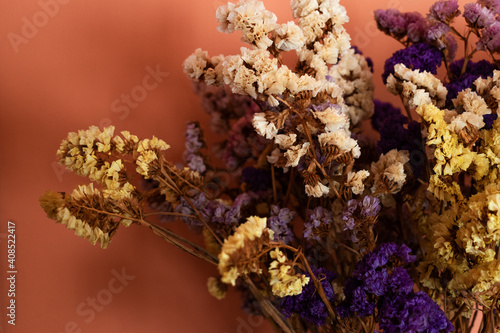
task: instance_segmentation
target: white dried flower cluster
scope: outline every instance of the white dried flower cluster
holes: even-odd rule
[[[357,172],[349,172],[347,176],[347,178],[346,185],[350,187],[351,187],[352,193],[356,195],[357,195],[361,194],[364,190],[365,187],[364,184],[365,179],[370,175],[369,171],[365,170],[361,170]]]
[[[398,151],[397,149],[393,149],[386,154],[382,154],[377,162],[373,162],[371,165],[371,172],[374,176],[374,183],[371,189],[372,192],[391,193],[398,193],[402,188],[406,180],[406,175],[404,170],[404,166],[409,160],[409,152],[406,150]]]
[[[447,90],[443,85],[441,81],[429,72],[409,69],[403,64],[394,65],[395,73],[388,76],[386,85],[389,91],[395,95],[401,95],[403,99],[403,102],[411,108],[415,108],[421,105],[433,104],[439,107],[443,107],[446,100]]]
[[[328,75],[333,78],[344,92],[344,101],[348,107],[348,113],[353,125],[357,124],[361,121],[367,119],[373,115],[374,109],[374,92],[373,75],[366,60],[362,55],[355,53],[355,49],[349,49],[342,57],[338,63],[330,68]]]
[[[461,91],[453,101],[456,110],[446,112],[446,120],[448,123],[448,130],[458,133],[467,126],[471,126],[478,130],[484,127],[483,115],[492,113],[484,99],[469,88],[468,89]]]
[[[219,7],[216,13],[217,20],[220,24],[218,30],[225,33],[231,33],[239,30],[242,34],[242,41],[251,44],[260,49],[266,49],[271,46],[273,42],[269,37],[269,33],[277,28],[277,19],[275,14],[265,9],[264,5],[261,1],[253,0],[240,1],[237,5],[231,3]]]

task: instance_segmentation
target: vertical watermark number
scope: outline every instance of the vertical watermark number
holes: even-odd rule
[[[7,290],[8,304],[6,314],[8,318],[8,324],[12,325],[16,325],[16,278],[17,274],[16,257],[16,225],[14,222],[8,221],[7,228],[7,256],[8,268],[6,272],[7,274]]]

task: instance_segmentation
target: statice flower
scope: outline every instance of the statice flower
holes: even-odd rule
[[[495,14],[489,9],[477,3],[469,3],[464,6],[464,11],[463,16],[471,27],[480,29],[488,27],[495,23]]]
[[[483,116],[483,120],[485,124],[484,129],[492,129],[494,121],[498,118],[498,115],[496,114],[484,114]]]
[[[452,332],[454,328],[451,322],[447,319],[445,315],[438,305],[425,293],[421,291],[417,293],[403,293],[390,297],[384,298],[379,307],[379,324],[381,329],[387,333],[412,332]]]
[[[423,41],[424,37],[423,33],[426,21],[419,12],[403,13],[396,9],[389,9],[385,10],[379,9],[374,12],[378,29],[400,41],[407,37],[413,42]]]
[[[281,302],[281,309],[286,318],[290,317],[293,314],[297,314],[302,318],[318,326],[322,326],[329,314],[326,307],[321,298],[316,290],[312,281],[310,281],[307,285],[303,287],[301,294],[294,296],[288,296],[283,298]],[[324,268],[318,268],[312,267],[311,269],[315,277],[320,281],[326,296],[329,301],[333,303],[335,295],[334,294],[334,290],[331,284],[332,280],[336,277],[334,273]],[[309,278],[311,276],[306,273]]]
[[[375,99],[374,102],[375,107],[374,114],[371,119],[371,123],[373,127],[376,131],[380,131],[383,126],[386,119],[392,116],[400,115],[401,111],[399,108],[395,107],[390,103],[386,103],[379,100]]]
[[[203,139],[203,134],[198,122],[191,122],[187,124],[187,129],[185,135],[186,139],[184,157],[187,163],[187,165],[191,170],[196,171],[202,174],[206,171],[206,166],[203,157],[199,151],[205,146]]]
[[[285,244],[289,244],[293,242],[294,236],[290,223],[297,217],[296,213],[287,208],[281,208],[275,205],[271,205],[271,211],[270,216],[268,219],[268,223],[269,227],[274,233],[274,237],[278,240]]]
[[[391,58],[387,59],[384,66],[384,73],[381,75],[385,84],[390,74],[394,74],[394,67],[398,64],[403,64],[408,68],[415,70],[426,71],[434,74],[438,73],[436,68],[440,66],[443,59],[442,54],[437,48],[425,43],[416,43],[404,49],[396,51]]]
[[[500,52],[500,22],[497,21],[490,26],[482,30],[482,35],[480,39],[476,45],[478,50],[489,50],[495,52]]]
[[[379,199],[375,197],[370,196],[366,196],[361,200],[352,199],[348,201],[346,206],[341,214],[342,218],[345,222],[344,230],[356,230],[356,224],[368,219],[372,219],[376,218],[381,208]]]
[[[428,18],[438,21],[448,23],[452,21],[456,17],[460,14],[459,8],[457,0],[440,0],[435,3],[431,6],[429,11]]]
[[[407,294],[412,290],[413,283],[407,271],[400,266],[415,261],[415,256],[410,255],[411,250],[404,244],[400,246],[393,243],[386,243],[381,245],[378,249],[365,255],[355,266],[353,274],[346,282],[344,290],[345,298],[339,305],[337,309],[340,315],[345,318],[355,313],[360,316],[365,316],[372,315],[376,307],[380,306],[379,300],[390,295]]]
[[[461,75],[461,70],[463,66],[464,58],[451,63],[449,67],[451,74],[451,81],[445,85],[448,91],[446,98],[446,107],[450,109],[454,108],[452,100],[456,98],[459,92],[471,87],[474,92],[475,88],[473,82],[480,77],[484,79],[493,75],[493,72],[497,67],[493,64],[485,60],[481,60],[477,62],[468,61],[465,72]]]
[[[331,211],[320,206],[319,206],[312,210],[308,210],[307,215],[308,217],[304,226],[304,238],[311,240],[320,240],[318,233],[322,226],[327,228],[333,220],[333,214]]]

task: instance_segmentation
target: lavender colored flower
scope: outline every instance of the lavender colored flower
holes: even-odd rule
[[[180,197],[180,203],[175,207],[174,212],[187,215],[197,216],[194,210],[188,202],[184,197]],[[201,228],[203,225],[201,221],[197,218],[185,217],[184,216],[180,219],[189,226],[196,232],[201,232]],[[200,193],[194,197],[190,199],[194,206],[199,210],[206,206],[208,200],[203,193]]]
[[[319,206],[312,210],[307,210],[307,217],[306,221],[304,225],[304,238],[311,240],[320,240],[320,238],[313,232],[318,228],[322,226],[328,226],[333,220],[333,214],[331,211],[320,206]]]
[[[363,198],[363,201],[361,205],[361,214],[364,216],[374,217],[377,216],[381,209],[380,201],[377,197],[367,196]]]
[[[497,15],[500,14],[500,0],[478,0],[477,2],[481,4],[486,7],[492,11]]]
[[[298,215],[293,211],[291,211],[287,208],[281,208],[275,205],[271,205],[271,211],[270,216],[268,219],[268,224],[270,229],[275,232],[274,237],[285,244],[289,244],[293,242],[294,238],[295,238],[290,224]]]
[[[414,293],[412,292],[407,294],[397,294],[383,298],[379,307],[379,324],[381,329],[386,333],[413,332],[423,333],[444,332],[450,332],[454,330],[452,323],[446,318],[444,313],[440,308],[426,293],[422,292]]]
[[[356,225],[356,221],[361,220],[368,218],[373,218],[377,216],[381,208],[379,199],[375,197],[367,196],[360,200],[352,199],[348,201],[346,206],[341,214],[342,218],[345,222],[344,230],[354,230]]]
[[[500,22],[497,21],[490,26],[482,30],[482,35],[476,45],[477,49],[482,50],[488,50],[496,52],[500,51]]]
[[[379,9],[374,12],[375,19],[380,30],[400,41],[406,37],[413,42],[419,42],[424,40],[424,34],[426,23],[426,21],[419,12],[402,13],[398,10],[394,9],[389,9],[385,10]]]
[[[456,17],[460,14],[459,8],[457,0],[440,0],[435,3],[431,6],[429,11],[428,18],[439,21],[448,23],[452,21]]]
[[[495,21],[495,13],[491,10],[477,3],[469,3],[464,5],[464,9],[463,16],[471,27],[482,29],[491,26]]]
[[[206,166],[204,162],[204,158],[200,154],[199,150],[205,146],[205,142],[203,140],[203,134],[201,129],[199,123],[195,122],[191,122],[187,124],[187,129],[185,134],[186,140],[185,145],[186,149],[184,153],[184,157],[186,161],[189,168],[202,174],[207,170]]]
[[[447,45],[444,41],[447,41],[446,36],[450,30],[449,26],[441,22],[436,22],[428,28],[426,34],[427,41],[434,46],[439,50],[445,49]]]
[[[342,213],[342,218],[345,222],[344,230],[352,230],[356,227],[355,226],[356,219],[354,214],[359,206],[358,202],[356,199],[352,199],[347,202],[347,204]]]
[[[439,67],[443,59],[442,54],[437,48],[425,43],[416,43],[404,49],[396,51],[392,56],[386,60],[384,67],[384,73],[382,74],[383,82],[386,83],[388,76],[394,73],[394,66],[401,63],[405,65],[405,66],[414,70],[417,69],[421,71],[426,71],[435,74],[437,73],[437,67]]]
[[[482,128],[487,130],[492,129],[494,121],[498,118],[498,115],[496,114],[487,114],[483,115],[483,120],[485,124],[486,125]]]
[[[329,314],[326,307],[321,298],[316,290],[312,281],[311,281],[305,286],[304,286],[301,294],[294,296],[287,296],[282,299],[280,307],[282,312],[286,318],[290,317],[293,314],[297,314],[304,319],[318,326],[323,325]],[[311,269],[315,277],[320,280],[326,296],[332,304],[334,300],[334,291],[331,282],[335,277],[334,273],[324,268],[318,268],[312,267]],[[310,276],[307,272],[305,275]]]

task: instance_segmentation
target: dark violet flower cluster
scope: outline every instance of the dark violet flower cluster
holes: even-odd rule
[[[496,114],[486,114],[484,115],[483,116],[483,120],[485,124],[486,125],[482,128],[489,130],[490,129],[492,129],[494,121],[498,118],[498,115]]]
[[[354,230],[355,228],[356,221],[365,219],[370,218],[375,218],[381,210],[380,201],[378,198],[370,196],[365,196],[362,201],[354,199],[349,200],[342,214],[342,218],[345,222],[344,230]]]
[[[320,237],[314,232],[322,226],[327,227],[333,220],[333,214],[331,211],[320,206],[319,206],[312,210],[308,210],[307,215],[307,219],[304,225],[304,238],[311,240],[320,240]]]
[[[268,225],[271,230],[275,232],[274,236],[275,240],[278,240],[285,244],[289,244],[292,243],[295,237],[290,224],[297,216],[297,213],[287,208],[281,208],[273,204],[271,207],[270,217],[268,219]]]
[[[441,65],[443,58],[442,53],[437,48],[425,43],[416,43],[404,49],[396,51],[391,57],[386,60],[384,67],[384,73],[381,75],[385,84],[389,75],[394,73],[394,66],[397,64],[403,64],[410,69],[415,70],[426,71],[435,74],[437,73],[437,68]]]
[[[401,114],[388,115],[383,122],[383,125],[379,127],[380,140],[377,144],[377,149],[379,154],[385,154],[394,149],[409,151],[410,155],[416,157],[420,156],[423,158],[411,158],[410,163],[413,173],[418,177],[423,170],[422,165],[424,162],[424,156],[425,156],[420,125],[417,121],[409,122],[407,117]]]
[[[373,128],[377,131],[379,131],[383,128],[385,120],[390,117],[394,116],[401,115],[401,111],[399,108],[395,107],[390,103],[381,102],[380,100],[374,99],[374,113],[371,119],[371,123]]]
[[[473,83],[478,77],[485,78],[493,75],[493,71],[498,68],[497,66],[485,60],[481,60],[476,62],[469,60],[466,67],[465,72],[461,75],[464,59],[460,59],[451,63],[449,67],[451,74],[451,81],[445,85],[448,91],[446,99],[446,107],[451,109],[454,108],[452,100],[457,97],[459,92],[468,88],[475,90]]]
[[[248,190],[255,192],[265,191],[271,188],[272,179],[270,170],[264,169],[251,167],[247,167],[242,170],[241,177],[241,182],[246,184]]]
[[[346,318],[352,315],[365,316],[373,315],[377,309],[380,328],[387,332],[449,332],[454,330],[453,326],[436,303],[429,298],[424,292],[413,293],[413,282],[409,274],[402,266],[415,261],[415,256],[410,254],[411,250],[404,244],[400,246],[393,243],[384,243],[376,250],[366,255],[356,265],[352,276],[346,281],[344,292],[346,298],[337,306],[337,311],[341,317]]]
[[[187,166],[192,170],[198,172],[202,174],[206,171],[206,167],[203,156],[200,154],[200,150],[205,147],[205,143],[203,140],[203,135],[202,131],[198,122],[189,122],[186,130],[185,137],[186,137],[184,157],[187,163]]]
[[[451,322],[447,319],[445,315],[438,305],[425,293],[421,291],[417,293],[400,294],[387,297],[384,298],[382,304],[379,308],[379,325],[385,333],[416,332],[452,332],[454,328]]]
[[[284,316],[288,318],[293,314],[298,314],[304,319],[318,326],[322,326],[328,316],[328,312],[326,307],[314,286],[312,279],[302,290],[301,294],[294,296],[287,296],[282,299],[281,304],[281,309]],[[315,277],[320,281],[325,293],[325,295],[332,304],[334,300],[334,290],[330,282],[336,277],[334,273],[324,268],[318,268],[312,267],[311,269]],[[305,275],[310,276],[307,272]]]

